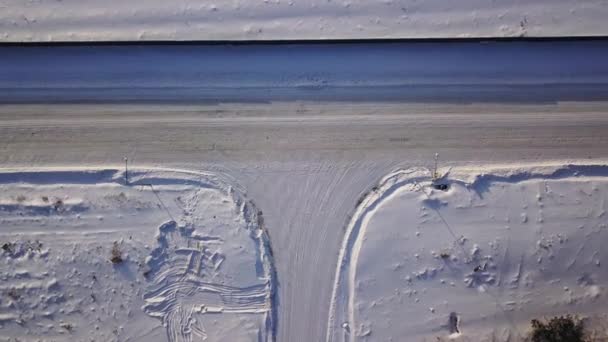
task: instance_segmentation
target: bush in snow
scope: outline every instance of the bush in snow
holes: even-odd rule
[[[532,329],[533,329],[530,337],[532,342],[583,342],[587,341],[584,331],[584,324],[581,320],[574,318],[569,315],[551,318],[548,322],[544,322],[534,319],[531,321]]]
[[[117,242],[114,242],[113,247],[111,252],[111,256],[110,261],[114,264],[118,264],[122,263],[123,259],[122,257],[122,253],[119,246]]]

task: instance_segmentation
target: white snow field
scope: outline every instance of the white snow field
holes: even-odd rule
[[[464,0],[456,1],[434,0],[248,0],[229,1],[200,0],[179,0],[175,1],[145,0],[122,1],[110,0],[40,0],[36,1],[2,0],[0,4],[0,41],[75,41],[142,40],[230,40],[324,39],[467,37],[559,36],[608,35],[608,2],[604,0],[500,0]]]
[[[129,171],[129,184],[125,185],[124,172],[111,169],[46,169],[33,171],[5,170],[0,173],[0,333],[2,341],[180,341],[275,341],[275,319],[274,306],[275,278],[271,252],[261,213],[225,180],[210,174],[154,169]]]
[[[339,259],[328,331],[328,341],[520,341],[526,336],[531,319],[567,314],[578,314],[587,318],[588,328],[593,330],[594,322],[605,320],[607,274],[604,269],[608,251],[604,246],[608,235],[608,169],[605,165],[529,166],[490,166],[475,168],[458,167],[445,170],[441,178],[433,181],[428,169],[412,168],[391,173],[362,198],[349,224]]]

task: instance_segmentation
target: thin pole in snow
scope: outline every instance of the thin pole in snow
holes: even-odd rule
[[[129,185],[128,176],[128,169],[127,162],[128,164],[128,159],[125,155],[124,159],[125,163],[125,185]]]
[[[436,180],[438,178],[438,174],[437,170],[438,166],[439,153],[435,153],[434,160],[435,162],[434,169],[432,177],[433,177],[433,180]]]

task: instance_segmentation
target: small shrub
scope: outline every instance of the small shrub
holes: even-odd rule
[[[534,319],[531,321],[532,331],[530,338],[532,342],[585,342],[584,324],[581,320],[574,318],[569,315],[551,318],[548,322],[544,322]]]
[[[11,242],[7,242],[2,245],[2,249],[10,255],[14,254],[16,249],[16,244]]]
[[[72,332],[74,327],[73,326],[73,325],[69,323],[61,322],[60,325],[62,328],[69,332]]]
[[[460,332],[458,325],[459,325],[459,318],[456,312],[451,312],[449,316],[448,325],[449,330],[450,334],[459,334]]]
[[[114,242],[113,247],[111,252],[111,256],[110,261],[114,264],[119,264],[123,262],[122,253],[118,244],[118,242]]]
[[[55,211],[59,211],[58,212],[63,210],[64,202],[60,199],[56,199],[56,200],[53,205]]]
[[[21,297],[19,293],[16,288],[12,288],[8,291],[7,295],[14,300],[19,300]]]

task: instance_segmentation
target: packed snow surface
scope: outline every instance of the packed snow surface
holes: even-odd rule
[[[339,261],[328,330],[328,341],[435,341],[452,340],[475,341],[520,341],[526,336],[530,320],[562,314],[578,314],[587,318],[591,329],[596,319],[605,320],[605,286],[608,275],[604,270],[608,250],[604,247],[608,234],[608,167],[571,165],[563,167],[494,168],[445,170],[433,181],[428,169],[411,169],[398,171],[387,176],[362,199],[348,227]]]
[[[269,243],[264,230],[262,215],[228,183],[213,175],[159,170],[130,170],[127,186],[122,171],[108,170],[54,170],[0,173],[0,327],[3,341],[48,339],[54,341],[274,341],[276,319],[274,311],[274,274]]]
[[[36,1],[2,0],[0,4],[0,41],[76,41],[117,40],[251,40],[349,38],[392,38],[541,36],[606,35],[608,31],[608,0],[532,0],[528,1],[510,0],[463,0],[459,1],[427,0],[241,0],[234,1],[192,0],[162,1],[158,0],[110,1],[90,0],[40,0]]]

